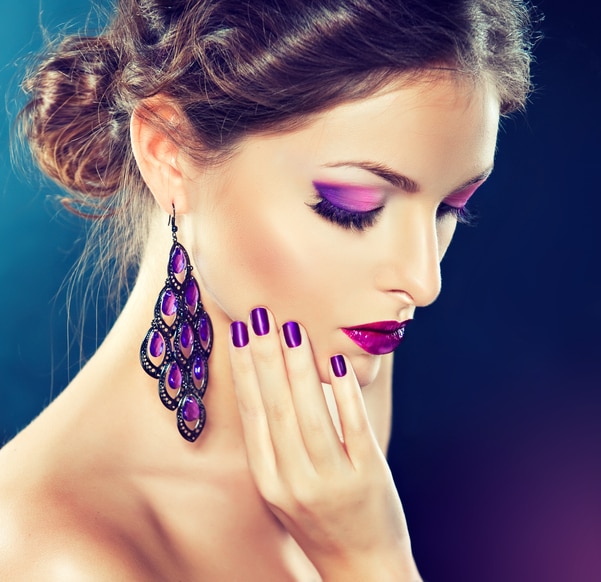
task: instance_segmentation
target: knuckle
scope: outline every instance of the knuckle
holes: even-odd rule
[[[286,364],[289,374],[294,376],[300,380],[308,380],[311,376],[311,362],[307,362],[305,358],[297,352],[293,355],[289,354],[287,358]]]
[[[251,350],[253,358],[258,365],[268,365],[273,362],[274,358],[281,356],[281,346],[269,336],[264,337],[259,338],[260,341],[251,342]]]
[[[324,506],[331,504],[331,500],[335,498],[335,492],[332,487],[332,482],[324,483],[316,483],[311,480],[307,480],[300,483],[293,483],[290,488],[289,497],[289,501],[291,508],[298,514],[319,514]]]
[[[251,359],[246,357],[236,357],[235,360],[233,358],[231,363],[235,379],[240,379],[252,376],[254,375],[254,367],[253,363]]]
[[[263,420],[265,416],[265,413],[262,407],[254,403],[247,401],[243,399],[238,399],[238,406],[240,413],[244,415],[248,420],[255,421]]]
[[[265,479],[256,483],[261,496],[269,506],[276,508],[283,511],[288,505],[287,500],[287,496],[276,479]]]
[[[266,409],[269,415],[270,420],[279,423],[285,423],[290,421],[292,416],[291,412],[290,407],[287,402],[279,401],[277,402],[272,402],[266,405]]]
[[[325,431],[325,427],[322,418],[315,415],[307,416],[304,421],[304,427],[308,433],[314,436],[312,437],[319,438]]]

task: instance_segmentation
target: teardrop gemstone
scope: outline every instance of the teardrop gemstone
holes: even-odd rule
[[[192,423],[197,422],[200,418],[200,408],[199,404],[196,399],[189,395],[187,395],[183,403],[182,408],[182,416],[185,421]]]
[[[177,311],[178,305],[178,301],[177,297],[175,293],[171,288],[167,288],[163,294],[161,306],[161,310],[164,315],[169,317],[174,315]]]
[[[173,270],[175,274],[181,274],[185,270],[187,266],[187,262],[186,257],[182,248],[180,245],[176,245],[173,251],[171,259],[171,265]]]
[[[198,328],[198,336],[202,347],[205,352],[209,352],[212,346],[213,334],[212,326],[211,321],[207,313],[203,311],[199,321]]]
[[[190,325],[186,322],[184,322],[181,327],[180,336],[180,343],[183,350],[187,350],[192,346],[193,340],[193,331]]]
[[[180,390],[182,383],[182,374],[180,368],[176,362],[171,362],[167,376],[167,381],[170,388],[176,390]]]
[[[186,303],[191,313],[194,314],[196,310],[200,296],[200,292],[196,280],[192,277],[190,277],[186,285],[184,294]]]
[[[151,356],[157,358],[163,355],[165,348],[165,342],[163,337],[160,332],[155,330],[152,335],[149,342],[149,352]]]
[[[194,386],[198,389],[201,389],[203,385],[205,380],[205,376],[206,368],[204,359],[199,355],[197,355],[194,360],[192,367],[192,377]]]

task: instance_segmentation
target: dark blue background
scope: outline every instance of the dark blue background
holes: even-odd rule
[[[601,580],[601,355],[601,305],[599,276],[601,236],[597,223],[601,212],[600,161],[601,40],[596,27],[598,13],[583,0],[566,3],[557,0],[538,4],[547,15],[542,27],[546,39],[538,46],[534,75],[537,88],[526,116],[517,116],[503,124],[494,176],[475,198],[481,218],[478,228],[461,228],[443,265],[443,294],[435,305],[419,313],[397,358],[394,429],[390,460],[406,509],[417,561],[429,582],[591,582]],[[79,366],[77,312],[68,326],[63,280],[80,252],[85,233],[80,222],[57,209],[55,188],[26,171],[29,182],[12,169],[7,146],[10,116],[2,115],[0,122],[0,272],[1,290],[0,441],[6,440],[33,418],[65,385]],[[3,7],[0,40],[0,83],[4,94],[8,90],[8,111],[15,112],[15,84],[24,69],[20,59],[41,45],[39,0],[24,0]],[[74,0],[42,0],[41,22],[52,31],[67,20],[85,21],[88,3]],[[91,354],[96,341],[96,319],[100,340],[107,324],[101,289],[98,314],[91,309],[85,331],[85,354]]]

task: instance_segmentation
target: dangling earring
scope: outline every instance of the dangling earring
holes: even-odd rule
[[[211,320],[202,305],[198,283],[191,274],[192,266],[185,248],[177,241],[177,227],[175,223],[175,206],[170,219],[173,242],[169,256],[166,282],[155,305],[152,324],[141,345],[140,359],[143,369],[152,377],[158,379],[158,388],[161,401],[170,410],[177,410],[177,424],[180,434],[190,442],[195,441],[202,431],[206,420],[206,413],[202,398],[205,392],[208,380],[208,359],[212,348],[213,332]]]

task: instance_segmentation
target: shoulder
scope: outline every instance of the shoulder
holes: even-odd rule
[[[145,581],[154,579],[128,528],[123,526],[124,521],[114,518],[115,512],[108,512],[102,499],[107,497],[90,476],[69,471],[63,458],[62,466],[54,470],[47,469],[43,459],[18,441],[9,443],[0,451],[0,566],[0,580],[22,581],[43,580],[50,582],[79,582],[111,580]],[[99,500],[93,502],[95,492]]]
[[[77,510],[70,502],[64,503],[56,492],[39,488],[26,487],[22,492],[0,487],[0,579],[18,582],[40,579],[50,582],[81,582],[107,580],[151,580],[144,563],[123,534],[90,511]]]

